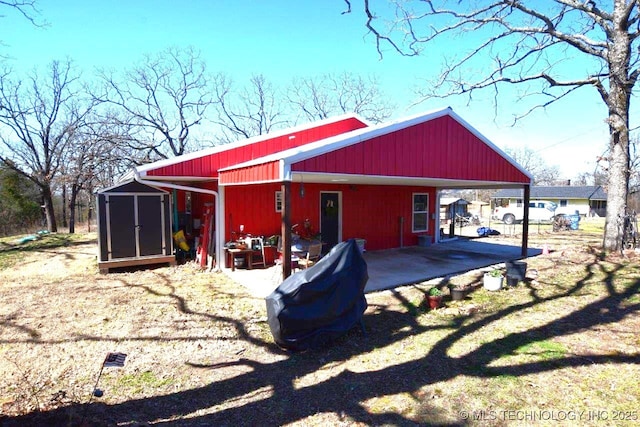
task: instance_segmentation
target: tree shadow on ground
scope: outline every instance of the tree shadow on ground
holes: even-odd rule
[[[358,372],[347,370],[308,386],[297,385],[298,379],[320,370],[328,364],[338,364],[381,347],[389,346],[408,337],[451,327],[440,325],[421,326],[410,309],[411,303],[403,300],[400,293],[394,294],[406,311],[387,310],[384,306],[371,305],[364,318],[367,335],[355,328],[328,348],[300,353],[291,353],[284,359],[271,363],[241,358],[222,363],[191,365],[196,368],[208,370],[242,367],[239,374],[201,387],[166,395],[132,400],[112,405],[96,402],[89,404],[77,404],[42,413],[36,413],[4,420],[4,425],[79,424],[84,420],[94,424],[117,425],[146,424],[191,426],[202,425],[283,425],[300,421],[320,413],[340,414],[345,420],[373,425],[389,424],[398,426],[415,424],[466,425],[468,421],[462,420],[447,423],[434,405],[423,401],[418,421],[396,412],[372,413],[362,403],[376,397],[401,393],[415,394],[424,386],[446,381],[462,375],[474,377],[521,376],[572,367],[609,363],[627,363],[640,364],[640,354],[571,355],[553,359],[502,366],[491,365],[498,359],[512,354],[523,345],[541,340],[572,334],[595,326],[613,324],[639,311],[640,304],[628,300],[640,290],[640,279],[620,291],[613,285],[616,268],[608,271],[596,261],[586,267],[584,277],[572,287],[551,296],[541,296],[539,290],[530,286],[531,299],[523,303],[509,306],[479,318],[455,318],[456,328],[431,347],[422,358],[399,363],[372,371]],[[467,336],[505,317],[551,301],[573,296],[582,290],[598,269],[606,273],[602,298],[566,315],[520,332],[514,332],[480,345],[462,356],[453,357],[448,353],[452,346]],[[282,352],[275,345],[262,341],[262,346],[273,352]],[[177,299],[183,310],[188,311],[187,302]],[[436,364],[440,369],[429,369]]]

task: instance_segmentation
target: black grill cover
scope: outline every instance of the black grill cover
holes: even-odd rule
[[[354,239],[350,239],[335,246],[329,253],[313,266],[289,277],[266,298],[268,321],[275,342],[282,347],[293,350],[302,350],[321,347],[333,339],[343,334],[360,322],[367,307],[364,290],[368,278],[367,265]]]

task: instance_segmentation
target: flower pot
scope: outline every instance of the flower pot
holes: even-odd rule
[[[496,291],[501,289],[502,287],[503,280],[503,276],[493,276],[488,273],[484,273],[483,283],[483,287],[488,290],[491,291]]]
[[[428,302],[430,309],[436,309],[440,307],[442,303],[442,296],[428,296]]]
[[[459,301],[464,300],[464,299],[466,295],[466,289],[462,289],[452,288],[450,291],[451,299],[454,301]]]

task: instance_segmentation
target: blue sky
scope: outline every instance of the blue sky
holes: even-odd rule
[[[37,29],[12,11],[0,10],[5,16],[0,19],[0,40],[5,44],[1,50],[17,73],[45,66],[53,60],[69,57],[89,76],[96,67],[126,68],[142,59],[143,54],[156,53],[170,46],[192,46],[201,51],[210,71],[226,71],[239,83],[245,83],[252,74],[261,73],[276,85],[286,84],[293,77],[345,71],[378,77],[391,102],[397,106],[393,118],[449,106],[479,131],[502,148],[526,146],[538,152],[551,165],[559,165],[564,179],[573,179],[579,172],[592,172],[595,166],[595,157],[603,152],[609,142],[605,120],[607,111],[594,90],[583,90],[549,110],[535,113],[513,127],[507,117],[520,106],[515,98],[503,97],[496,120],[487,97],[477,97],[469,104],[466,99],[434,100],[409,108],[414,101],[413,86],[435,76],[439,69],[436,58],[456,47],[456,42],[444,43],[429,51],[430,58],[406,58],[388,51],[380,60],[373,37],[366,34],[365,19],[358,9],[360,2],[352,1],[354,13],[341,15],[347,5],[341,0],[254,1],[236,0],[193,0],[189,1],[147,0],[112,1],[38,0],[41,16],[49,25]]]

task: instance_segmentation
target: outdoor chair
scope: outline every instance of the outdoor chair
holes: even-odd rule
[[[250,246],[249,248],[253,250],[252,255],[252,263],[251,267],[258,265],[262,265],[266,269],[266,259],[264,249],[264,242],[262,238],[258,237],[252,237],[250,240]]]
[[[314,244],[310,244],[308,248],[307,253],[305,257],[298,260],[298,266],[300,269],[304,269],[308,268],[316,263],[321,257],[322,247],[322,243],[318,243]]]

